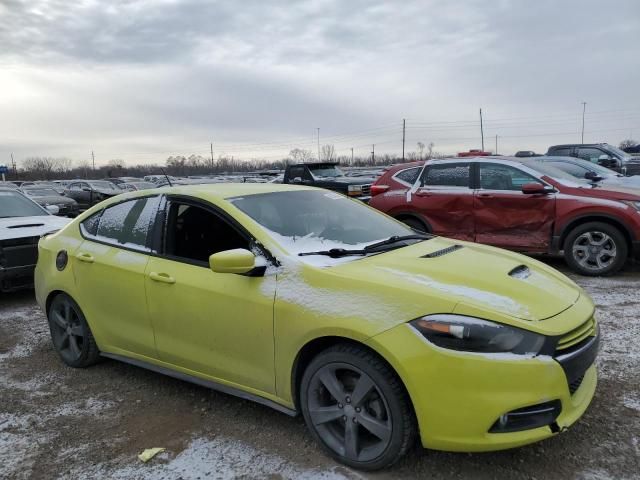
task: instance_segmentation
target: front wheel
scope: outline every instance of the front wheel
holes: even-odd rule
[[[628,246],[625,238],[618,228],[603,222],[590,222],[579,226],[569,233],[564,243],[564,256],[567,263],[575,272],[588,276],[596,276],[613,274],[623,267],[628,257]]]
[[[345,344],[330,348],[317,355],[304,372],[300,394],[301,408],[305,421],[313,436],[333,458],[349,466],[364,470],[375,470],[388,467],[402,457],[413,444],[417,430],[415,418],[407,395],[397,375],[375,354],[361,347]]]

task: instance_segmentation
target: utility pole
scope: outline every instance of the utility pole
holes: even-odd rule
[[[482,110],[480,107],[480,125],[481,131],[482,147],[481,149],[484,153],[484,142],[483,125]]]
[[[214,160],[213,153],[212,143],[210,143],[211,157],[211,171],[213,171],[214,164]]]
[[[351,148],[351,163],[353,166],[354,158],[354,150],[352,146]]]
[[[586,102],[582,102],[583,107],[582,118],[582,127],[581,140],[581,144],[584,144],[584,132],[585,118]]]
[[[95,172],[95,158],[93,150],[92,149],[91,155],[92,153],[92,161],[93,169]]]
[[[17,168],[16,163],[14,159],[13,153],[11,151],[11,157],[12,167],[14,174],[15,175],[17,179]]]
[[[498,136],[496,133],[495,138],[495,155],[499,154],[498,153]]]
[[[375,165],[375,144],[373,144],[372,147],[372,164]]]
[[[317,147],[318,161],[320,161],[320,129],[318,126],[317,131]]]
[[[402,147],[402,161],[404,164],[405,160],[405,137],[406,123],[406,119],[403,119],[403,128]]]

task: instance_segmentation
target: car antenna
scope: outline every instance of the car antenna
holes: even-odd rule
[[[172,187],[172,184],[168,176],[164,170],[164,169],[161,168],[161,171],[165,177],[170,187]]]

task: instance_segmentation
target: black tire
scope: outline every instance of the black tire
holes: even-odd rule
[[[379,357],[365,348],[349,344],[339,344],[320,353],[313,359],[304,372],[300,388],[300,405],[307,426],[316,440],[335,460],[357,469],[371,471],[388,467],[397,461],[414,445],[417,432],[417,425],[410,401],[402,383],[393,370]],[[347,437],[355,439],[348,442]]]
[[[404,217],[406,218],[401,218],[400,221],[404,223],[411,228],[417,231],[422,232],[429,233],[427,227],[421,221],[411,217]]]
[[[620,270],[626,262],[628,257],[628,245],[626,239],[620,230],[614,226],[603,222],[589,222],[576,227],[568,234],[563,245],[565,261],[573,271],[586,276],[601,276],[610,275]]]
[[[47,314],[53,345],[63,362],[74,368],[84,368],[97,363],[100,359],[100,353],[92,333],[80,308],[72,298],[64,293],[60,293],[52,300]]]

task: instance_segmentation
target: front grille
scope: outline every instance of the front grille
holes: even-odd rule
[[[362,193],[363,196],[369,196],[371,191],[371,185],[369,184],[363,184],[365,185],[361,185]]]
[[[569,384],[569,390],[571,395],[572,395],[578,390],[581,385],[584,378],[584,374],[574,380],[570,383]]]
[[[640,164],[634,163],[628,163],[626,166],[625,174],[628,176],[639,175],[640,173]]]
[[[556,349],[558,353],[564,353],[564,351],[580,343],[589,337],[596,335],[596,322],[595,317],[591,317],[588,321],[584,323],[575,329],[562,336],[559,340]]]
[[[35,265],[37,261],[38,249],[38,242],[41,237],[26,237],[26,238],[6,240],[0,243],[0,266],[8,268],[31,265]]]

